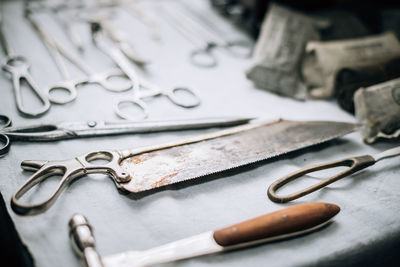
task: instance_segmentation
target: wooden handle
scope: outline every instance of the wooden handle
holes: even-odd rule
[[[242,245],[249,243],[264,242],[301,234],[313,230],[327,222],[341,210],[337,205],[326,203],[308,203],[293,206],[240,223],[226,228],[215,231],[213,236],[216,242],[220,245],[224,247]]]

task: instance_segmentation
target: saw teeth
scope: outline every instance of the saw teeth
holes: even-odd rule
[[[223,172],[261,161],[309,147],[318,145],[354,131],[358,125],[333,122],[303,122],[281,121],[276,124],[282,124],[282,128],[270,129],[276,131],[269,135],[273,137],[281,132],[290,132],[296,138],[295,130],[299,131],[299,136],[304,138],[287,146],[287,151],[283,151],[286,140],[280,139],[281,135],[277,136],[277,141],[281,142],[282,146],[277,145],[268,153],[268,149],[260,150],[260,157],[253,153],[248,153],[248,160],[240,158],[242,154],[239,154],[242,148],[238,144],[238,149],[231,152],[237,155],[229,158],[231,151],[229,145],[235,144],[235,139],[230,138],[222,141],[222,138],[229,138],[225,136],[221,137],[221,143],[226,142],[222,147],[225,151],[221,155],[228,157],[227,160],[232,159],[232,161],[227,163],[228,166],[221,166],[219,170],[217,165],[209,166],[210,171],[205,170],[199,171],[199,175],[192,175],[188,174],[185,178],[185,174],[177,175],[183,171],[189,170],[195,167],[197,169],[202,160],[192,156],[192,152],[187,152],[186,150],[196,151],[196,145],[198,149],[204,149],[204,147],[199,146],[195,143],[203,143],[208,141],[200,141],[193,143],[187,143],[181,142],[176,146],[170,146],[166,148],[157,150],[161,155],[151,151],[135,154],[135,156],[124,159],[133,161],[126,164],[135,164],[130,171],[136,172],[136,177],[140,177],[141,181],[136,180],[134,175],[132,179],[133,184],[128,183],[120,185],[124,190],[135,193],[148,191],[168,185],[179,183]],[[146,158],[158,157],[160,163],[166,164],[167,168],[165,171],[157,165],[157,161],[149,163],[146,167],[149,170],[144,170],[141,176],[140,171],[140,164],[145,164]],[[314,139],[309,137],[307,133],[307,126],[312,132],[313,126],[317,126],[313,131],[317,131],[323,128],[326,135],[320,136],[318,132]],[[214,140],[209,146],[218,151],[219,142],[215,141],[217,138],[207,140]],[[179,165],[179,155],[175,156],[176,153],[183,153],[182,159],[185,161]],[[150,174],[156,176],[156,179],[146,180],[146,176],[153,178]],[[269,145],[261,137],[260,144]],[[187,160],[193,165],[184,165]],[[216,152],[212,156],[217,157],[220,153]],[[243,138],[250,138],[241,132]],[[198,155],[205,155],[207,149]],[[170,150],[168,153],[162,153],[163,150]],[[257,147],[257,141],[254,142],[253,147]],[[270,127],[264,124],[258,127]],[[184,149],[186,145],[193,146],[188,148]],[[134,157],[142,157],[140,161]],[[240,164],[234,164],[235,159]],[[329,135],[330,128],[333,134]],[[170,164],[167,159],[171,157]],[[266,128],[266,135],[268,136],[268,132]],[[247,131],[252,131],[256,127]],[[176,164],[176,168],[171,168]],[[157,174],[157,169],[160,170]],[[326,125],[320,123],[326,123]]]

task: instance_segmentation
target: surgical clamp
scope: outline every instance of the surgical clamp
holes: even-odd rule
[[[133,120],[138,118],[123,112],[120,108],[121,105],[125,103],[130,103],[138,107],[142,112],[142,118],[148,118],[148,110],[147,105],[142,99],[165,95],[173,104],[186,108],[190,108],[198,106],[200,104],[200,100],[196,93],[191,89],[184,87],[177,87],[172,89],[166,90],[156,85],[151,83],[138,75],[124,55],[119,49],[106,39],[102,30],[102,24],[100,16],[97,21],[91,22],[91,27],[92,37],[95,45],[115,62],[132,82],[133,84],[133,95],[131,99],[123,100],[118,103],[115,107],[115,111],[118,116],[125,119],[129,119]],[[185,92],[191,96],[192,96],[192,100],[189,104],[183,101],[176,95],[178,91]],[[146,92],[143,92],[143,87]]]
[[[180,8],[174,8],[173,12],[163,7],[161,14],[170,22],[175,29],[196,46],[196,47],[190,54],[190,59],[191,63],[199,67],[203,67],[208,68],[217,66],[218,62],[216,56],[211,52],[217,47],[223,48],[230,52],[231,55],[241,58],[249,58],[252,52],[252,43],[245,41],[226,41],[217,33],[211,33],[210,30],[204,28],[200,23],[184,13]]]
[[[3,31],[3,10],[1,2],[0,5],[0,41],[2,45],[6,57],[2,65],[2,69],[7,72],[11,74],[17,108],[19,112],[26,116],[30,116],[34,117],[39,116],[43,114],[48,111],[50,107],[50,103],[48,98],[41,90],[32,77],[29,71],[30,65],[25,57],[16,54],[8,42]],[[28,85],[32,90],[38,98],[42,104],[42,106],[36,110],[30,110],[25,107],[24,108],[21,90],[21,80],[25,80]]]
[[[77,87],[85,84],[92,83],[98,84],[105,89],[114,92],[119,92],[128,90],[132,87],[132,83],[127,81],[126,83],[116,85],[112,84],[109,80],[114,77],[124,77],[124,74],[118,69],[112,69],[101,73],[97,73],[93,71],[78,57],[69,52],[47,34],[29,12],[26,17],[30,22],[35,30],[41,37],[53,57],[56,64],[64,80],[55,84],[48,89],[48,96],[51,102],[58,104],[63,104],[73,101],[77,96]],[[67,59],[88,76],[83,79],[79,80],[71,79],[62,57]],[[50,92],[54,91],[56,90],[63,90],[68,92],[67,96],[61,99],[52,96]]]

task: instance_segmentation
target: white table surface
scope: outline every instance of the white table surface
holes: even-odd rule
[[[31,175],[20,168],[21,161],[27,159],[50,160],[64,160],[88,152],[103,149],[120,149],[160,143],[203,133],[196,131],[103,137],[42,143],[14,142],[8,155],[0,159],[0,188],[20,236],[32,254],[37,266],[78,266],[79,262],[72,250],[68,239],[67,222],[73,213],[83,213],[94,227],[98,251],[102,256],[129,250],[142,250],[210,230],[216,229],[297,203],[316,201],[336,203],[342,210],[331,225],[317,232],[294,239],[263,245],[228,253],[201,257],[179,262],[178,266],[279,266],[323,265],[358,263],[359,259],[390,246],[400,235],[400,186],[398,158],[388,159],[358,174],[340,181],[291,204],[282,205],[271,202],[266,195],[267,186],[276,179],[294,170],[308,165],[356,155],[376,153],[395,146],[397,142],[381,143],[372,146],[364,145],[358,132],[324,146],[224,174],[217,179],[187,186],[177,185],[139,199],[133,199],[118,193],[111,179],[103,175],[88,175],[70,185],[51,208],[43,214],[27,217],[16,215],[9,206],[11,195]],[[129,36],[139,51],[153,60],[144,75],[153,81],[166,86],[187,85],[197,89],[203,102],[198,108],[188,110],[171,105],[165,97],[149,102],[152,119],[192,118],[229,115],[252,116],[271,119],[279,117],[298,120],[325,120],[355,122],[354,117],[339,108],[334,101],[315,101],[299,102],[254,88],[244,74],[251,61],[231,57],[223,50],[214,51],[220,64],[214,69],[203,69],[192,66],[188,61],[188,53],[193,46],[159,16],[163,39],[161,43],[152,41],[142,24],[122,11],[116,23],[130,32]],[[95,85],[81,87],[77,100],[64,106],[53,105],[48,113],[37,119],[22,118],[17,112],[10,80],[4,72],[0,79],[0,113],[11,117],[15,126],[21,125],[75,120],[118,120],[113,111],[113,104],[119,99],[129,97],[131,92],[111,93]],[[32,65],[31,72],[39,85],[45,87],[61,79],[45,47],[22,15],[22,3],[8,0],[5,4],[5,31],[16,52],[26,57]],[[113,66],[112,62],[92,46],[86,27],[83,23],[80,28],[88,49],[82,56],[95,70],[104,70]],[[246,38],[227,23],[218,17],[204,1],[195,1],[196,5],[231,36]],[[40,16],[42,24],[68,47],[72,46],[50,16]],[[56,179],[52,179],[37,191],[44,198],[56,184]],[[24,90],[27,105],[35,104],[28,90]],[[297,183],[291,190],[299,189],[304,183]],[[379,259],[381,253],[376,253],[374,259]]]

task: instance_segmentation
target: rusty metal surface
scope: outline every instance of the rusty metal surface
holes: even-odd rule
[[[191,143],[140,154],[124,159],[121,163],[122,168],[131,175],[132,179],[127,184],[121,184],[122,189],[132,192],[139,192],[208,175],[270,158],[327,141],[344,135],[357,129],[357,125],[348,123],[332,122],[301,122],[281,120],[274,122],[266,123],[254,128],[246,129],[240,132],[198,142]]]

